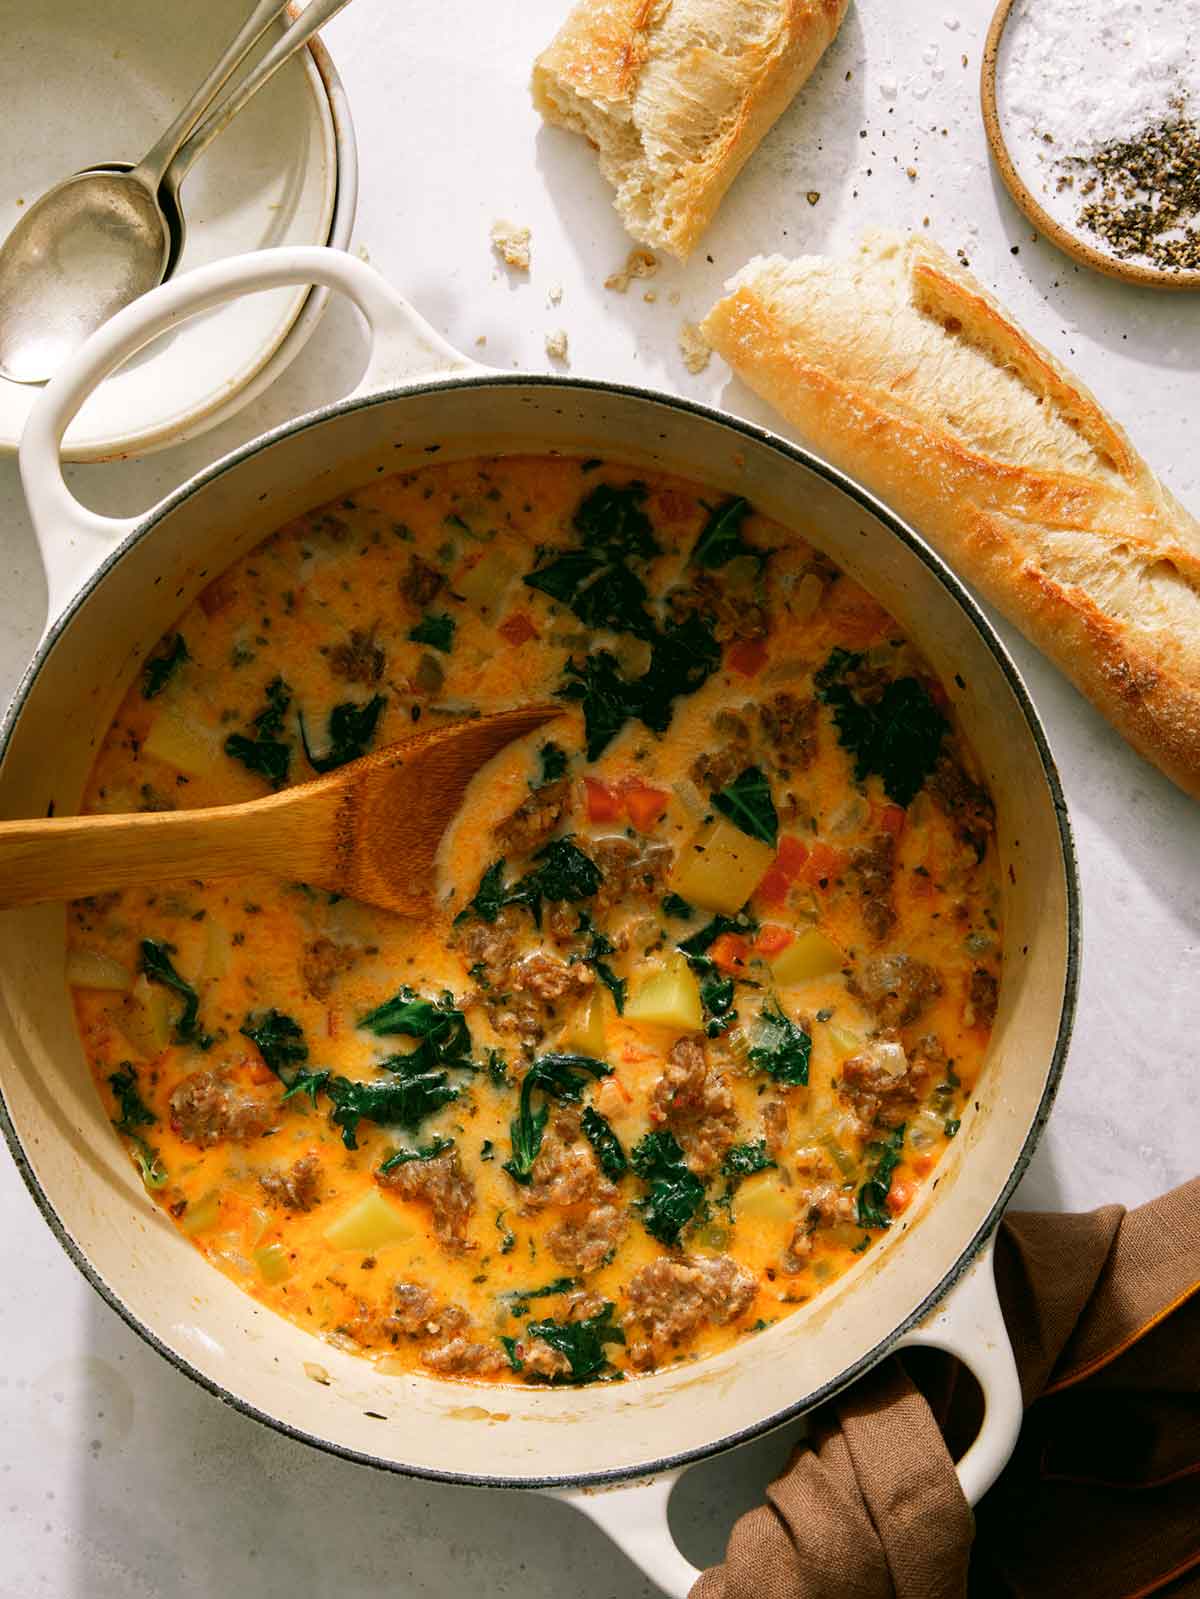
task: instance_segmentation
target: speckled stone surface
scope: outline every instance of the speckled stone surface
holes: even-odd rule
[[[530,59],[558,23],[563,0],[533,0],[521,7],[357,0],[326,32],[354,108],[363,162],[358,245],[454,344],[505,369],[548,370],[545,335],[566,329],[572,373],[648,383],[768,420],[716,360],[699,376],[687,373],[675,344],[681,320],[701,316],[726,278],[753,252],[838,250],[869,224],[916,227],[963,254],[1037,337],[1075,366],[1184,501],[1200,508],[1194,410],[1200,364],[1200,298],[1156,296],[1089,275],[1032,234],[988,169],[975,89],[990,0],[857,0],[816,77],[759,151],[691,265],[666,268],[620,297],[602,286],[630,249],[584,142],[540,127],[524,90]],[[4,1155],[0,1162],[0,1595],[133,1599],[154,1596],[455,1596],[468,1592],[536,1599],[651,1594],[642,1577],[578,1514],[538,1497],[430,1487],[327,1459],[243,1419],[178,1375],[128,1331],[74,1273]],[[1110,1200],[1136,1205],[1195,1172],[1200,1113],[1194,1050],[1200,1033],[1200,811],[1130,753],[1106,725],[1012,629],[1000,624],[1051,734],[1076,829],[1084,891],[1084,962],[1079,1018],[1058,1105],[1016,1202],[1027,1207],[1087,1208]],[[360,333],[349,309],[336,305],[286,377],[250,409],[206,438],[138,463],[74,469],[71,481],[91,505],[116,512],[141,508],[227,448],[350,386],[364,358]],[[672,1521],[696,1561],[716,1559],[733,1516],[754,1501],[787,1452],[785,1433],[693,1470],[674,1495]],[[12,460],[0,461],[0,691],[14,685],[44,624],[44,587]],[[532,228],[533,269],[527,278],[500,267],[487,244],[490,224],[502,216]]]

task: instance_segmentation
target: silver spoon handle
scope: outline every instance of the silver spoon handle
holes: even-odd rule
[[[346,4],[349,0],[310,0],[303,12],[280,37],[257,65],[204,120],[178,151],[164,177],[169,188],[176,193],[192,164],[208,145],[229,123],[285,62]]]
[[[134,170],[153,192],[157,189],[167,168],[179,149],[233,72],[277,15],[284,10],[287,0],[259,0],[248,19],[197,90],[165,132],[141,160]]]

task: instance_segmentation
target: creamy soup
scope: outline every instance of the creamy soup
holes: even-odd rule
[[[686,482],[597,461],[523,457],[433,466],[381,480],[286,525],[207,587],[145,662],[104,739],[84,799],[88,812],[193,808],[261,797],[444,719],[559,697],[564,715],[484,768],[447,833],[426,919],[405,919],[292,882],[254,874],[99,895],[71,907],[68,974],[84,1046],[102,1096],[153,1198],[206,1257],[264,1305],[390,1368],[514,1384],[611,1380],[722,1350],[808,1303],[881,1238],[935,1170],[980,1072],[995,1012],[1002,953],[993,807],[940,682],[885,609],[795,531]]]

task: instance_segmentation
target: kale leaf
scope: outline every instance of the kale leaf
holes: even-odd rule
[[[120,1117],[112,1123],[122,1133],[131,1134],[139,1127],[157,1124],[158,1118],[145,1104],[140,1093],[136,1072],[131,1061],[122,1061],[117,1071],[109,1075],[108,1082],[120,1110]]]
[[[602,483],[585,497],[575,513],[574,525],[582,540],[582,547],[550,552],[551,557],[523,579],[528,586],[546,593],[573,611],[590,629],[629,633],[648,641],[655,636],[655,624],[645,609],[649,596],[644,582],[625,563],[632,558],[647,559],[658,552],[651,523],[641,507],[647,492],[644,484],[634,483],[622,488]]]
[[[183,1044],[194,1044],[203,1049],[208,1049],[214,1040],[200,1028],[198,1016],[199,997],[195,990],[175,969],[169,957],[176,951],[173,945],[149,939],[142,939],[140,947],[141,957],[139,969],[148,980],[166,987],[179,995],[184,1001],[183,1007],[176,1019],[174,1029],[174,1041]]]
[[[764,1170],[776,1167],[776,1162],[768,1155],[765,1140],[761,1139],[755,1142],[736,1145],[729,1148],[722,1161],[721,1172],[729,1181],[730,1192],[744,1178]]]
[[[584,1055],[552,1053],[536,1058],[528,1068],[522,1081],[517,1115],[510,1124],[511,1156],[502,1166],[519,1185],[530,1183],[533,1165],[540,1151],[544,1131],[548,1118],[548,1102],[551,1098],[578,1103],[590,1078],[599,1079],[610,1074],[611,1068],[605,1063]],[[544,1103],[535,1109],[532,1096],[539,1091],[544,1097]]]
[[[763,1006],[758,1019],[757,1044],[749,1050],[749,1059],[758,1068],[768,1073],[775,1081],[788,1086],[805,1086],[808,1082],[812,1039],[809,1034],[788,1018],[775,1002]]]
[[[175,633],[169,647],[165,645],[145,661],[143,669],[141,691],[144,699],[149,700],[160,694],[177,668],[190,658],[184,637],[181,633]]]
[[[353,1081],[340,1077],[332,1077],[322,1086],[335,1107],[331,1119],[342,1131],[343,1143],[350,1149],[357,1148],[356,1132],[360,1120],[402,1127],[412,1132],[430,1115],[458,1098],[460,1090],[450,1085],[445,1071],[431,1069],[421,1060],[419,1050],[413,1054],[390,1056],[377,1063],[389,1073],[389,1077],[367,1081]]]
[[[708,1037],[715,1038],[728,1029],[738,1017],[733,1007],[735,988],[733,979],[710,975],[700,984],[700,999],[706,1015],[705,1033]],[[705,957],[694,958],[696,962]]]
[[[662,1243],[672,1246],[678,1243],[681,1232],[703,1207],[705,1198],[704,1183],[688,1168],[682,1149],[673,1134],[667,1131],[648,1132],[634,1148],[630,1157],[634,1172],[648,1184],[648,1191],[644,1199],[635,1202],[647,1231]]]
[[[581,666],[573,660],[568,661],[566,671],[569,681],[557,692],[558,696],[579,703],[585,717],[586,751],[589,762],[596,760],[629,719],[637,714],[635,688],[621,676],[614,656],[606,649],[586,655]]]
[[[490,865],[481,877],[475,896],[455,917],[454,922],[458,926],[473,914],[489,924],[494,923],[507,901],[506,897],[507,891],[504,880],[505,859],[501,858]]]
[[[889,799],[906,808],[923,786],[937,762],[949,725],[922,683],[910,676],[888,681],[876,698],[862,699],[855,679],[863,663],[863,655],[836,647],[814,679],[818,697],[831,708],[841,745],[855,758],[855,779],[861,783],[872,773],[879,775]]]
[[[402,1035],[417,1039],[428,1055],[429,1063],[452,1065],[469,1062],[472,1045],[471,1035],[463,1012],[453,1004],[453,995],[447,991],[437,1000],[426,999],[404,984],[396,995],[359,1018],[358,1025],[380,1036]]]
[[[291,690],[281,677],[277,676],[266,686],[267,705],[253,719],[254,736],[231,734],[224,743],[225,753],[238,760],[249,769],[267,778],[275,789],[281,788],[287,779],[291,755],[291,745],[281,740],[285,715],[291,703]]]
[[[259,1013],[248,1013],[239,1031],[256,1045],[266,1066],[289,1087],[292,1075],[285,1076],[284,1068],[303,1064],[308,1058],[309,1053],[301,1026],[289,1015],[272,1009]]]
[[[602,1173],[611,1181],[617,1182],[628,1169],[628,1163],[623,1147],[607,1119],[590,1105],[583,1107],[581,1115],[581,1128],[593,1147]]]
[[[580,502],[573,519],[585,545],[591,548],[600,547],[624,557],[650,558],[659,552],[651,520],[641,508],[647,496],[647,489],[643,483],[635,481],[623,487],[600,483]]]
[[[281,1104],[301,1094],[306,1094],[315,1110],[318,1095],[324,1091],[332,1073],[326,1068],[314,1072],[301,1065],[292,1077],[281,1098]]]
[[[434,1138],[429,1144],[412,1149],[400,1149],[383,1161],[378,1169],[380,1174],[385,1174],[402,1165],[415,1161],[424,1161],[433,1159],[454,1147],[454,1140],[438,1136]]]
[[[715,808],[730,819],[738,828],[752,837],[774,846],[778,838],[778,818],[768,779],[762,769],[756,766],[746,768],[726,787],[712,795],[712,802]]]
[[[310,766],[319,773],[326,773],[362,756],[369,749],[381,714],[386,704],[386,696],[378,695],[362,706],[353,702],[340,703],[333,708],[328,719],[326,754],[318,756],[313,753],[308,742],[303,716],[299,720],[303,747]]]
[[[708,521],[699,536],[689,558],[690,564],[711,570],[722,567],[739,556],[753,558],[762,569],[768,554],[747,543],[742,536],[742,524],[752,508],[744,497],[735,497],[712,509]]]
[[[900,1160],[906,1126],[902,1124],[891,1132],[886,1140],[868,1145],[868,1151],[876,1154],[876,1164],[869,1179],[861,1185],[857,1198],[857,1218],[860,1225],[870,1229],[886,1229],[892,1224],[886,1206],[894,1171]]]
[[[451,653],[456,625],[455,619],[448,614],[435,615],[427,613],[408,633],[409,640],[425,644],[447,654]]]
[[[580,961],[590,966],[600,980],[610,991],[618,1015],[624,1014],[627,986],[626,980],[617,976],[602,957],[615,952],[615,946],[605,934],[596,928],[587,912],[581,912],[576,932],[587,936],[588,944],[584,955],[571,955],[571,963]]]
[[[541,774],[537,784],[531,784],[532,787],[539,788],[556,781],[565,775],[567,769],[568,757],[565,751],[556,743],[549,741],[540,746],[539,753],[541,765]]]
[[[527,1290],[506,1290],[496,1296],[501,1300],[505,1301],[508,1314],[516,1318],[527,1314],[529,1302],[543,1298],[559,1296],[578,1287],[578,1279],[573,1277],[561,1277],[541,1286]]]
[[[689,922],[694,914],[694,907],[676,893],[670,892],[661,901],[661,908],[664,915]]]
[[[506,905],[522,906],[529,911],[536,925],[540,927],[544,900],[575,902],[593,896],[601,886],[602,876],[594,861],[567,836],[552,840],[531,858],[541,863],[514,884],[504,884],[504,859],[493,863],[484,873],[474,897],[455,919],[456,925],[474,915],[492,924]]]
[[[595,1316],[578,1321],[563,1323],[548,1319],[527,1324],[525,1333],[529,1339],[543,1342],[564,1356],[569,1364],[569,1373],[551,1378],[552,1383],[585,1383],[602,1374],[609,1364],[605,1350],[607,1344],[625,1344],[625,1333],[612,1319],[615,1307],[607,1301]]]
[[[755,918],[743,910],[734,917],[718,914],[695,933],[677,944],[678,949],[688,957],[703,957],[716,939],[726,933],[736,933],[742,936],[758,932],[759,923]]]

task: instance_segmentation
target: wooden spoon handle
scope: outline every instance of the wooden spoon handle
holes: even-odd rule
[[[70,817],[0,823],[0,907],[77,898],[109,890],[176,880],[233,877],[257,870],[272,871],[298,880],[327,858],[334,809],[322,793],[293,791],[258,802],[188,811]]]

